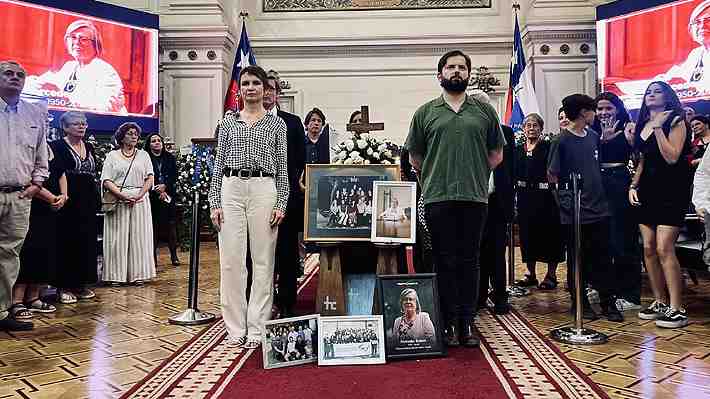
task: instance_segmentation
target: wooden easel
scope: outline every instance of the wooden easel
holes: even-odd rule
[[[320,248],[320,266],[316,306],[315,312],[325,316],[338,316],[346,314],[346,302],[340,256],[340,248],[341,242],[318,242],[317,244]]]
[[[399,243],[373,243],[378,250],[377,268],[376,275],[390,275],[397,274],[398,268],[398,251],[401,244]],[[372,314],[380,314],[381,312],[379,301],[379,284],[376,283],[374,292],[373,301]]]

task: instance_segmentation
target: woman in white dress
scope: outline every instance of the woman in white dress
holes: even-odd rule
[[[104,193],[110,191],[119,201],[114,211],[105,214],[103,236],[104,267],[102,274],[102,280],[113,284],[128,283],[140,284],[156,276],[154,257],[153,231],[150,202],[146,195],[153,186],[153,167],[148,153],[136,147],[141,130],[137,124],[129,122],[121,125],[113,137],[119,148],[109,153],[106,158],[101,175],[101,180]]]

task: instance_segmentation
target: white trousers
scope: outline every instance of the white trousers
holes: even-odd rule
[[[221,273],[220,288],[220,299],[223,318],[229,333],[235,339],[246,336],[251,340],[260,340],[265,322],[271,318],[273,299],[273,280],[276,244],[278,227],[272,228],[269,223],[277,196],[274,178],[267,177],[255,177],[245,180],[235,177],[223,177],[221,194],[224,219],[219,236],[220,269]],[[247,278],[246,259],[247,231],[249,235],[250,250],[253,266],[250,299],[248,303],[246,298]]]

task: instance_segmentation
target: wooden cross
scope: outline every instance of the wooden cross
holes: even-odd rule
[[[384,131],[384,123],[369,123],[369,106],[363,105],[361,108],[361,115],[362,119],[361,123],[354,124],[348,123],[346,126],[346,130],[354,133],[358,136],[364,133],[369,133],[372,131]]]

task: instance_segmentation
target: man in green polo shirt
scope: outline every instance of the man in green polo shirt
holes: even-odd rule
[[[443,90],[442,95],[420,107],[414,115],[405,147],[409,152],[412,165],[420,176],[427,220],[431,233],[435,267],[438,277],[440,301],[446,328],[446,337],[448,346],[478,346],[479,340],[472,325],[478,298],[480,241],[486,218],[490,172],[502,161],[505,141],[495,110],[489,105],[466,95],[471,69],[471,59],[462,52],[457,50],[446,53],[439,61],[437,75]]]

